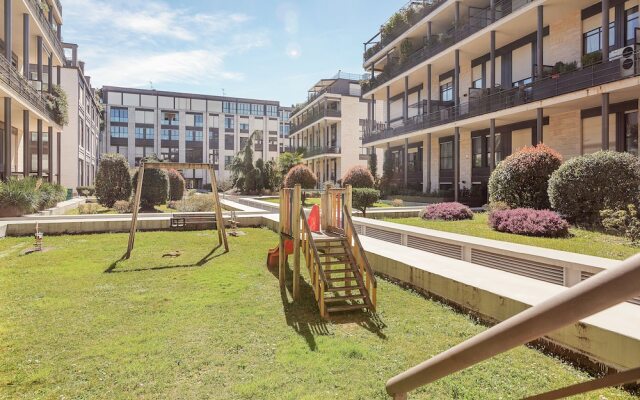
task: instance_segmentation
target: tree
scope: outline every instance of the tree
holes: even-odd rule
[[[372,206],[379,200],[380,196],[380,191],[370,188],[352,188],[352,206],[362,212],[365,217],[367,208]]]
[[[387,149],[384,154],[383,169],[383,174],[380,183],[380,187],[381,191],[385,194],[389,194],[391,188],[391,184],[394,176],[394,167],[391,149]]]
[[[286,176],[290,169],[297,165],[302,163],[302,153],[298,152],[285,152],[280,155],[278,159],[278,166],[281,176]]]
[[[115,153],[107,153],[101,155],[100,162],[96,177],[95,189],[98,202],[103,206],[111,208],[117,200],[129,200],[132,190],[129,169],[129,165],[126,159],[123,155]]]
[[[342,180],[343,186],[350,185],[354,188],[373,188],[374,184],[374,179],[372,175],[369,170],[365,166],[357,165],[350,168],[345,174]]]
[[[145,169],[143,177],[141,197],[141,208],[147,210],[154,210],[154,206],[165,203],[168,197],[169,185],[168,177],[166,171],[159,169]],[[140,162],[160,162],[156,155],[144,158]],[[132,179],[132,184],[134,188],[137,188],[138,171],[137,170]]]
[[[169,181],[169,200],[174,200],[172,201],[180,200],[183,198],[185,190],[185,180],[181,173],[174,169],[168,169],[167,173]]]
[[[369,155],[368,166],[369,170],[375,181],[378,179],[377,174],[377,155],[375,151],[375,150]]]
[[[253,192],[262,189],[260,182],[260,171],[254,166],[253,159],[254,152],[253,147],[253,139],[260,131],[255,130],[249,137],[244,147],[234,158],[230,166],[230,169],[232,173],[232,178],[235,187],[244,193]]]
[[[315,174],[306,166],[301,164],[292,168],[285,177],[284,182],[284,186],[288,188],[293,188],[296,184],[300,184],[303,189],[313,189],[316,185],[317,180]]]

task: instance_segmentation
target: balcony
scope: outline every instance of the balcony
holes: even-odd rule
[[[467,38],[529,4],[536,0],[497,0],[493,13],[489,8],[485,8],[477,15],[459,23],[459,26],[454,26],[445,32],[438,35],[433,35],[421,48],[401,59],[393,56],[385,66],[383,72],[376,76],[362,83],[362,94],[380,87],[383,84]]]
[[[50,120],[54,120],[53,112],[48,108],[47,103],[42,93],[35,89],[32,85],[31,81],[27,80],[23,75],[19,73],[3,55],[0,55],[0,80],[14,91],[42,114],[47,116]]]
[[[348,87],[335,87],[334,85],[330,84],[319,90],[313,91],[309,93],[308,100],[302,103],[297,104],[290,114],[290,119],[322,95],[326,93],[345,95],[349,95],[351,94]],[[367,78],[367,74],[362,75],[360,74],[352,74],[339,71],[332,77],[328,81],[336,80],[340,79],[356,81],[360,81]]]
[[[328,117],[341,117],[341,111],[334,109],[325,109],[315,112],[308,114],[298,125],[291,123],[290,134],[293,134],[306,127],[318,121],[323,118]]]
[[[340,147],[334,146],[325,146],[321,147],[313,147],[309,149],[305,150],[304,155],[303,153],[303,158],[309,158],[321,155],[330,154],[340,154],[341,150]]]
[[[514,107],[533,102],[552,98],[557,96],[640,75],[640,68],[636,68],[633,74],[623,75],[621,71],[621,60],[617,59],[597,64],[561,74],[555,74],[543,79],[524,85],[504,90],[497,88],[492,91],[485,89],[470,89],[470,96],[474,99],[456,106],[448,107],[441,107],[434,101],[436,110],[429,113],[423,113],[403,121],[399,121],[391,124],[377,123],[373,130],[364,133],[363,142],[365,144],[398,136],[494,112],[505,110]],[[417,106],[421,109],[427,108],[423,104]]]
[[[48,17],[44,13],[42,9],[39,4],[39,0],[27,0],[27,2],[31,8],[34,18],[36,18],[48,37],[59,57],[64,63],[65,58],[63,48],[61,43],[56,32],[53,28],[49,22]],[[58,9],[61,11],[61,8]]]
[[[363,57],[365,62],[371,58],[386,46],[404,33],[410,28],[418,23],[448,0],[422,0],[418,1],[412,0],[405,5],[388,20],[377,34],[364,44],[365,48]]]

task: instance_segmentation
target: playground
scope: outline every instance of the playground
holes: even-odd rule
[[[385,379],[486,329],[473,320],[445,306],[383,280],[378,280],[377,318],[370,318],[361,312],[333,316],[329,322],[320,317],[305,262],[301,259],[300,301],[292,301],[292,268],[287,268],[285,288],[281,289],[276,271],[265,268],[266,250],[278,241],[278,235],[266,229],[242,228],[246,236],[229,238],[229,253],[218,247],[216,231],[171,232],[139,232],[131,258],[106,271],[122,254],[128,238],[127,233],[44,237],[48,252],[21,256],[21,251],[33,245],[31,237],[4,238],[0,245],[0,303],[2,355],[0,379],[2,398],[141,398],[298,399],[347,398],[386,399]],[[521,347],[416,391],[411,398],[512,398],[589,379],[586,374],[534,349]],[[608,389],[595,392],[611,400],[634,398],[621,390]],[[164,256],[180,251],[180,257]],[[593,399],[593,393],[577,398]]]

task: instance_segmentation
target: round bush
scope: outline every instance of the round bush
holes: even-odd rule
[[[169,181],[169,200],[182,200],[185,190],[185,180],[181,173],[174,169],[167,170],[167,174]]]
[[[285,178],[283,183],[285,188],[293,188],[296,184],[300,184],[303,189],[313,189],[316,185],[317,180],[315,175],[307,166],[299,164],[295,166],[290,169]]]
[[[640,181],[640,162],[636,156],[628,153],[609,151],[600,151],[595,153],[573,158],[564,163],[550,178],[548,192],[551,205],[554,209],[571,221],[590,224],[599,222],[599,211],[606,209],[623,209],[629,204],[635,204],[638,200]]]
[[[367,208],[372,207],[380,198],[380,191],[372,188],[354,188],[352,191],[352,206],[363,213],[363,216],[366,216],[366,212]]]
[[[159,169],[146,169],[143,176],[142,189],[140,204],[142,209],[152,210],[155,205],[159,205],[165,203],[168,197],[169,183],[166,171]],[[132,184],[135,189],[137,186],[138,172],[137,170],[132,179]],[[149,162],[158,162],[157,158],[146,158],[142,161]]]
[[[473,219],[473,212],[469,207],[457,202],[447,202],[443,203],[439,203],[428,205],[421,213],[420,217],[427,220],[442,220],[449,221]]]
[[[345,174],[342,179],[343,186],[350,185],[354,188],[374,188],[374,179],[369,169],[363,166],[357,165],[350,168]]]
[[[120,154],[114,153],[101,154],[100,162],[96,177],[95,188],[95,194],[99,203],[104,206],[111,208],[117,200],[129,200],[132,191],[131,184],[131,178],[129,172],[129,165],[125,157]]]
[[[526,208],[492,211],[489,215],[489,225],[495,230],[502,232],[529,236],[548,237],[566,237],[569,232],[568,230],[569,226],[568,222],[561,217],[555,212],[547,210],[538,210]]]
[[[559,153],[543,144],[533,147],[526,147],[512,154],[499,163],[491,174],[488,185],[490,202],[503,202],[512,208],[523,208],[546,209],[550,208],[549,199],[547,193],[548,182],[552,173],[559,168],[562,163],[562,159]]]
[[[0,182],[0,217],[17,217],[35,211],[38,201],[38,197],[35,188],[35,179],[21,179],[11,178],[5,182]]]

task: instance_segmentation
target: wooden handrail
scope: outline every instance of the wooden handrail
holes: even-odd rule
[[[354,240],[359,248],[363,250],[361,254],[364,262],[364,267],[367,273],[370,277],[373,287],[377,289],[377,282],[372,268],[371,267],[363,247],[361,243],[358,235],[352,220],[351,216],[347,210],[347,206],[344,204],[344,211],[345,219],[347,223],[352,234]]]
[[[398,399],[406,398],[406,394],[410,391],[473,365],[518,346],[525,344],[558,329],[609,308],[640,294],[640,254],[626,259],[616,266],[591,277],[553,297],[518,314],[432,358],[390,379],[385,386],[388,393]]]
[[[317,266],[318,275],[321,279],[326,287],[328,286],[328,281],[321,266],[321,264],[318,253],[317,248],[313,239],[311,230],[308,224],[304,210],[301,209],[300,214],[301,219],[303,223],[304,230],[312,249],[313,250],[314,260]]]

